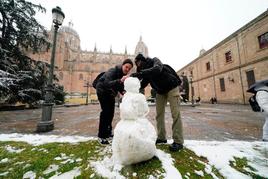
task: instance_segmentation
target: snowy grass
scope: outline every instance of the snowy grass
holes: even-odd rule
[[[0,142],[0,162],[0,174],[0,178],[22,178],[27,175],[46,178],[55,177],[59,177],[65,173],[79,168],[79,173],[77,178],[101,178],[101,176],[95,172],[94,168],[90,163],[93,161],[100,161],[104,159],[104,157],[111,157],[111,151],[98,143],[95,139],[87,142],[81,142],[76,144],[64,143],[51,143],[35,146],[22,142],[16,142],[12,141]],[[188,176],[191,178],[196,178],[201,177],[194,171],[202,171],[204,174],[204,178],[214,178],[205,172],[205,165],[199,162],[200,161],[206,162],[206,159],[197,156],[189,150],[186,149],[181,152],[170,153],[175,160],[174,164],[183,176]],[[156,156],[154,158],[148,161],[133,165],[123,167],[120,172],[121,175],[127,178],[164,178],[165,174],[165,170],[162,166],[161,162]],[[162,145],[157,147],[169,154],[168,145]],[[22,151],[20,152],[12,152],[6,149],[9,147],[16,151]],[[220,178],[222,178],[216,170],[216,175]]]
[[[112,153],[111,146],[106,146],[100,145],[96,139],[76,136],[68,136],[62,137],[58,136],[9,134],[0,134],[0,178],[57,178],[102,178],[106,176],[111,176],[115,170],[117,178],[175,178],[181,178],[177,176],[187,179],[190,178],[234,178],[231,176],[238,176],[237,173],[241,174],[242,178],[267,178],[268,161],[267,156],[267,146],[265,143],[231,142],[214,142],[186,141],[185,148],[178,152],[170,152],[167,145],[157,145],[158,150],[157,156],[150,160],[133,165],[123,167],[119,169],[111,165],[111,157]],[[216,161],[219,152],[222,163]],[[236,152],[230,153],[228,150],[237,148]],[[230,154],[237,155],[232,158]],[[223,152],[217,148],[219,148],[226,152]]]
[[[203,157],[199,157],[192,151],[186,148],[184,148],[184,149],[178,152],[170,152],[171,155],[175,162],[174,161],[174,166],[179,170],[182,176],[185,176],[182,178],[187,178],[187,176],[190,178],[201,178],[199,177],[206,178],[213,178],[213,176],[217,176],[219,178],[224,178],[214,166],[210,166],[207,159]],[[159,146],[159,148],[164,151],[168,153],[169,153],[168,146],[169,145],[163,145]],[[207,170],[208,166],[212,170]]]
[[[31,171],[35,173],[36,177],[42,176],[44,178],[48,178],[56,175],[56,176],[72,170],[75,168],[80,168],[81,176],[89,177],[94,172],[92,168],[88,168],[89,160],[99,160],[99,153],[102,148],[97,141],[90,141],[88,142],[82,142],[77,144],[59,143],[51,143],[38,146],[33,146],[29,144],[22,142],[0,142],[0,161],[4,159],[9,159],[5,162],[0,163],[0,173],[8,172],[8,174],[4,177],[9,178],[22,178],[26,172]],[[19,150],[24,149],[21,153],[13,153],[6,150],[6,146],[10,146]],[[51,172],[44,172],[49,170],[50,166],[57,166],[58,170],[51,170]]]

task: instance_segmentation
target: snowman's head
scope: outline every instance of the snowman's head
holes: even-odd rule
[[[124,82],[124,90],[125,88],[126,92],[139,93],[140,86],[140,82],[138,78],[132,77],[128,77]]]

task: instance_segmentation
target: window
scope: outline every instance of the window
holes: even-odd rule
[[[258,38],[260,49],[262,49],[266,47],[268,47],[268,32],[267,32],[263,34],[258,37]]]
[[[194,77],[193,76],[193,70],[190,71],[190,76]]]
[[[232,56],[231,51],[229,51],[225,53],[226,64],[227,63],[232,61]]]
[[[206,65],[206,70],[209,71],[211,70],[210,63],[211,62],[207,62]]]
[[[248,71],[247,70],[246,74],[248,86],[249,87],[253,84],[255,83],[255,78],[254,71],[252,70]]]
[[[219,81],[220,79],[220,87],[221,91],[225,91],[225,83],[224,78],[220,78]]]
[[[80,74],[79,76],[79,80],[83,80],[83,74]]]

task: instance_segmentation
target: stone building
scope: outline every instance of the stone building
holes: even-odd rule
[[[132,54],[128,54],[126,46],[124,53],[114,53],[111,47],[109,52],[102,52],[98,51],[96,45],[93,51],[81,50],[80,45],[80,39],[79,35],[73,28],[73,24],[70,22],[68,26],[64,26],[60,28],[58,33],[57,40],[57,45],[55,57],[55,73],[59,79],[59,83],[64,86],[64,90],[70,95],[85,95],[87,91],[86,84],[90,84],[88,90],[90,99],[96,100],[96,93],[95,89],[91,86],[92,82],[99,73],[105,71],[114,66],[122,63],[124,59],[129,58],[134,60],[134,54],[139,53],[142,53],[148,55],[148,49],[142,40],[141,36],[136,48],[136,51]],[[45,48],[42,52],[30,55],[33,59],[50,63],[51,53],[51,49],[47,50]],[[50,40],[51,38],[53,34],[50,32]]]
[[[184,72],[188,77],[190,82],[192,79],[192,89],[190,86],[190,97],[192,93],[194,98],[201,97],[201,100],[209,102],[212,97],[216,97],[219,103],[233,103],[248,104],[248,98],[252,95],[246,92],[246,91],[250,85],[259,80],[268,79],[268,10],[263,13],[239,29],[207,51],[201,49],[199,57],[178,71],[178,75]]]

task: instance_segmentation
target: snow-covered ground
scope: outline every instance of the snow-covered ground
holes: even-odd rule
[[[260,175],[268,178],[268,142],[255,142],[233,141],[220,142],[214,141],[203,141],[185,140],[185,146],[189,149],[193,151],[199,156],[203,156],[207,158],[210,165],[206,165],[206,171],[212,171],[210,166],[214,165],[220,172],[225,178],[235,179],[244,178],[251,178],[245,175],[230,167],[229,161],[233,161],[235,157],[243,158],[243,157],[247,158],[249,165],[253,167],[257,170],[256,173]],[[33,145],[39,145],[47,143],[58,142],[74,143],[92,140],[96,139],[91,137],[73,136],[67,136],[45,135],[22,134],[14,133],[12,134],[0,134],[0,141],[19,141],[26,142]],[[162,163],[163,167],[166,172],[166,178],[181,178],[180,172],[173,166],[173,160],[170,154],[164,152],[160,150],[157,150],[157,156]],[[109,170],[111,163],[106,161],[112,160],[107,158],[102,161],[96,161],[94,164],[96,171],[104,176],[108,175],[115,171]],[[61,176],[54,176],[54,178],[72,178],[79,175],[79,168],[76,168],[72,171],[68,172]],[[29,172],[25,173],[25,177],[34,176],[34,173]],[[195,171],[198,175],[202,176],[203,171]],[[14,149],[9,148],[10,151],[15,152],[21,152]],[[54,170],[55,166],[51,166],[50,170]],[[7,158],[0,162],[6,162]],[[115,173],[120,179],[119,173]],[[111,149],[111,146],[106,147]],[[217,178],[216,176],[213,178]]]

